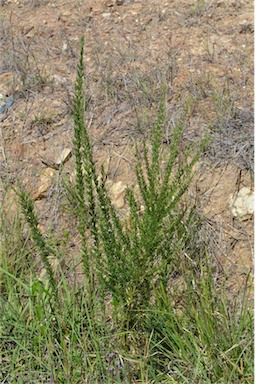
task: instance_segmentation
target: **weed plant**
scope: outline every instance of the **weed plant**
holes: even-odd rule
[[[60,268],[60,278],[55,272],[51,264],[51,256],[66,258],[40,233],[38,220],[32,201],[24,189],[19,188],[18,193],[23,214],[29,227],[30,247],[25,243],[8,254],[3,222],[1,227],[3,244],[1,248],[0,277],[2,295],[0,301],[0,362],[1,368],[0,381],[11,383],[135,383],[251,383],[253,369],[252,314],[248,304],[249,278],[241,297],[234,297],[230,300],[224,285],[225,277],[219,283],[214,278],[211,258],[205,244],[195,247],[196,233],[202,227],[194,208],[185,203],[185,196],[192,179],[194,166],[204,145],[192,156],[195,148],[189,148],[180,154],[181,140],[185,125],[186,113],[176,127],[169,149],[163,148],[162,139],[165,117],[165,96],[160,101],[157,120],[150,133],[150,145],[144,141],[142,148],[136,146],[136,176],[139,189],[138,198],[131,187],[126,192],[126,200],[129,207],[129,215],[122,221],[111,201],[106,186],[107,176],[103,168],[98,173],[93,156],[93,150],[85,122],[85,112],[83,53],[84,43],[82,39],[75,91],[74,114],[74,147],[76,180],[74,186],[68,188],[75,200],[74,211],[82,246],[80,255],[84,277],[83,285],[74,284]],[[36,247],[47,275],[45,282],[38,278],[32,266],[20,271],[10,267],[15,259],[33,258]],[[21,238],[22,226],[17,224],[15,233],[11,233],[12,243]]]

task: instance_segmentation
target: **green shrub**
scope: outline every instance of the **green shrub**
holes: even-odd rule
[[[143,143],[141,151],[138,143],[136,147],[136,175],[139,191],[137,195],[132,188],[126,190],[126,200],[129,207],[129,216],[121,220],[108,194],[104,169],[98,172],[95,165],[92,146],[86,126],[84,113],[85,109],[83,55],[84,42],[82,39],[75,91],[74,114],[74,147],[76,180],[74,187],[69,185],[68,189],[75,200],[73,208],[82,245],[81,254],[84,276],[84,285],[80,287],[73,285],[60,269],[60,277],[56,276],[50,261],[51,256],[64,258],[63,250],[52,245],[40,231],[38,227],[39,222],[29,195],[20,187],[18,191],[23,214],[29,227],[29,235],[39,254],[47,276],[46,281],[39,281],[32,266],[21,272],[9,268],[14,258],[27,259],[34,249],[24,252],[25,244],[13,254],[11,259],[6,252],[7,246],[1,248],[0,278],[3,295],[0,301],[0,359],[1,365],[0,380],[9,382],[108,383],[235,383],[248,383],[251,379],[253,364],[252,341],[253,330],[252,315],[248,303],[248,280],[241,301],[230,301],[223,283],[215,282],[212,270],[212,261],[206,249],[206,242],[199,248],[194,243],[201,224],[194,207],[188,205],[185,198],[192,179],[194,166],[204,145],[192,156],[195,148],[180,149],[186,114],[175,128],[170,146],[163,149],[162,140],[165,118],[165,96],[161,99],[156,123],[151,130],[149,143]],[[12,240],[21,239],[22,226],[18,224]]]

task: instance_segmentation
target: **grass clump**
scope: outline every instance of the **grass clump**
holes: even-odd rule
[[[136,176],[139,189],[138,197],[130,187],[125,196],[129,207],[129,216],[121,220],[109,197],[106,185],[107,176],[102,168],[99,176],[93,156],[93,150],[85,122],[83,51],[84,43],[82,39],[75,91],[74,116],[74,145],[76,180],[72,192],[76,202],[73,208],[81,241],[81,251],[79,257],[82,263],[84,279],[82,286],[74,284],[59,266],[59,276],[51,265],[51,255],[62,259],[66,257],[62,250],[52,246],[39,230],[38,219],[29,195],[21,188],[18,192],[23,213],[29,228],[29,234],[39,254],[47,276],[45,281],[39,279],[32,266],[22,274],[8,268],[9,262],[3,249],[1,256],[0,278],[5,292],[0,303],[0,327],[1,337],[0,357],[2,369],[0,379],[6,382],[19,382],[96,383],[248,383],[252,374],[252,316],[247,301],[248,289],[244,290],[242,300],[230,300],[222,282],[215,281],[212,269],[212,262],[205,245],[201,247],[195,247],[195,232],[200,230],[201,223],[197,218],[196,210],[185,202],[185,195],[192,179],[194,165],[199,157],[199,152],[192,156],[193,148],[188,148],[180,154],[181,138],[185,123],[186,114],[175,129],[170,147],[166,149],[161,145],[165,118],[165,97],[160,100],[158,116],[150,135],[150,145],[144,142],[142,148],[136,147]],[[34,250],[33,246],[28,252],[32,258]],[[11,257],[19,257],[19,249]],[[18,239],[23,227],[18,226],[19,232]]]

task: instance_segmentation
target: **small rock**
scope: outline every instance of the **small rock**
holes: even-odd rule
[[[63,53],[67,52],[68,48],[68,47],[67,43],[63,43],[62,50]]]
[[[124,207],[125,205],[125,201],[124,196],[122,197],[118,198],[120,199],[115,200],[114,205],[115,203],[116,208],[120,209]]]
[[[36,184],[35,188],[35,192],[31,195],[32,200],[38,200],[43,198],[46,197],[47,192],[50,187],[52,183],[52,177],[54,176],[55,172],[50,168],[46,168],[42,174],[41,174],[40,178]]]
[[[119,209],[123,208],[125,205],[125,196],[127,185],[122,182],[123,181],[118,181],[111,186],[110,190],[110,194],[112,198],[113,204]]]
[[[110,7],[111,7],[115,5],[115,0],[106,0],[105,2],[105,6]]]
[[[72,12],[67,10],[62,12],[62,17],[69,18],[72,16]]]
[[[232,194],[231,195],[229,199],[229,203],[231,210],[233,216],[238,218],[242,221],[244,221],[250,219],[254,213],[254,191],[246,187],[240,189],[238,193]]]
[[[39,152],[39,155],[41,162],[49,168],[58,169],[55,162],[55,153],[51,150],[44,150]]]
[[[111,13],[109,12],[104,12],[103,14],[102,12],[102,17],[105,18],[109,18],[111,15]]]
[[[66,78],[56,74],[53,75],[49,78],[53,81],[57,81],[55,82],[59,84],[64,84],[68,81],[67,80]]]
[[[111,191],[110,191],[113,196],[117,198],[118,198],[119,194],[122,194],[125,190],[127,186],[121,181],[120,181],[113,183],[113,185],[111,187]]]
[[[72,154],[72,150],[69,148],[64,148],[60,155],[57,158],[55,162],[58,167],[59,167],[65,163],[71,158]]]

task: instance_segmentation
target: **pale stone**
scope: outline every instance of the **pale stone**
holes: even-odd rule
[[[72,150],[69,148],[64,148],[60,155],[57,158],[55,162],[57,166],[63,165],[63,164],[69,160],[72,155]]]
[[[36,184],[35,191],[31,196],[33,200],[37,200],[46,197],[47,192],[50,187],[52,183],[52,177],[54,176],[55,172],[50,168],[46,168],[44,172],[41,175],[39,180]]]
[[[119,209],[123,208],[125,204],[125,196],[127,185],[122,182],[123,181],[118,181],[111,186],[110,191],[110,196],[111,194],[113,204]]]
[[[115,182],[111,187],[111,190],[110,191],[113,196],[113,197],[118,198],[119,196],[120,195],[124,193],[126,188],[127,188],[126,184],[125,184],[121,181],[117,181],[119,182]]]
[[[68,48],[68,47],[67,43],[63,43],[62,50],[63,53],[67,52]]]
[[[106,0],[104,4],[105,4],[106,7],[111,7],[115,5],[115,0]]]
[[[111,15],[112,14],[108,12],[104,12],[103,14],[102,12],[102,17],[105,18],[109,18]]]
[[[229,203],[231,210],[233,216],[238,218],[242,221],[244,221],[250,219],[254,213],[254,191],[246,187],[241,188],[239,192],[231,195],[229,199]]]
[[[114,206],[115,204],[116,208],[120,209],[124,207],[125,205],[125,201],[124,197],[120,197],[120,198],[114,201]]]

